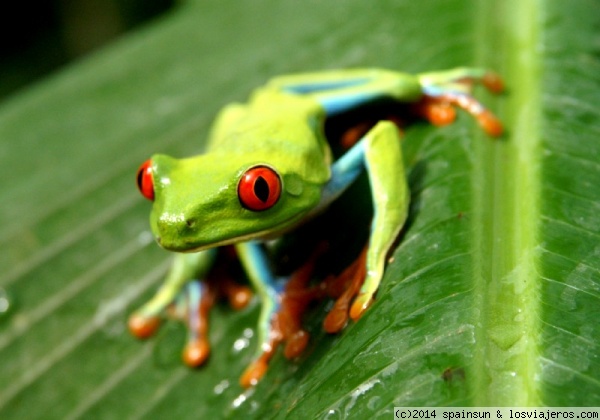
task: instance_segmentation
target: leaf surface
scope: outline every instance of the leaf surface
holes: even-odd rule
[[[599,1],[562,2],[557,0],[492,2],[438,0],[425,2],[403,1],[287,2],[189,1],[173,13],[0,104],[0,180],[1,293],[7,293],[12,307],[0,319],[0,418],[200,418],[206,415],[296,418],[389,417],[394,406],[600,405],[600,270],[600,112]],[[509,91],[499,98],[477,93],[504,121],[507,133],[499,142],[485,137],[467,115],[443,129],[418,124],[407,131],[404,148],[412,194],[411,215],[372,309],[338,336],[328,336],[318,329],[324,312],[317,307],[308,320],[313,340],[308,352],[296,363],[277,355],[260,385],[244,392],[236,381],[253,354],[258,303],[239,313],[219,306],[211,318],[212,359],[201,371],[188,371],[172,358],[182,332],[171,326],[147,344],[134,341],[125,330],[127,315],[152,295],[168,267],[170,257],[149,238],[148,205],[135,190],[134,177],[138,164],[157,151],[181,157],[200,152],[214,114],[227,102],[244,100],[252,89],[276,74],[331,68],[378,66],[415,73],[466,65],[493,68],[505,77]]]

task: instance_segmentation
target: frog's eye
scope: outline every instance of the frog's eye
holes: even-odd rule
[[[151,160],[147,160],[142,164],[138,170],[137,175],[137,182],[138,188],[142,195],[149,200],[152,201],[154,200],[154,192],[153,177],[152,164]]]
[[[281,193],[281,179],[277,172],[272,168],[265,166],[256,166],[247,170],[242,176],[238,185],[238,196],[242,206],[253,211],[262,211],[271,208],[279,200]]]

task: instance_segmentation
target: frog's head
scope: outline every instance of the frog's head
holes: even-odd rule
[[[207,154],[181,160],[162,155],[156,155],[142,165],[138,172],[137,181],[141,193],[153,203],[150,220],[153,233],[162,247],[175,251],[194,251],[277,234],[293,227],[305,217],[319,202],[322,183],[303,176],[290,169],[274,167],[258,157],[246,154],[240,157],[216,154]]]

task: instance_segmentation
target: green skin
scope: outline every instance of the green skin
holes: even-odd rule
[[[328,145],[319,130],[326,116],[319,104],[310,99],[269,89],[258,91],[249,105],[230,105],[221,112],[212,131],[206,154],[179,160],[163,155],[154,155],[152,159],[155,176],[155,200],[151,215],[151,226],[162,247],[173,251],[195,251],[270,236],[277,236],[301,221],[319,202],[323,185],[329,180],[331,160]],[[249,168],[260,163],[276,168],[282,179],[283,192],[276,205],[265,211],[255,212],[242,208],[237,193],[237,185],[243,173]]]
[[[371,186],[374,214],[367,255],[367,276],[352,306],[360,314],[371,302],[383,275],[386,255],[406,219],[409,199],[398,129],[391,122],[381,121],[349,151],[347,157],[332,163],[332,154],[323,133],[324,122],[327,117],[384,97],[403,102],[416,102],[426,94],[430,96],[452,94],[468,96],[468,86],[463,80],[480,81],[486,72],[478,69],[462,68],[443,72],[414,75],[376,69],[334,71],[278,77],[254,92],[247,104],[231,104],[217,116],[205,154],[185,159],[176,159],[163,155],[152,156],[151,163],[155,196],[150,219],[151,229],[161,246],[178,254],[166,281],[151,301],[135,314],[144,318],[157,317],[181,292],[190,279],[205,277],[213,261],[213,248],[233,244],[254,287],[262,299],[263,307],[259,328],[260,344],[268,342],[270,321],[277,308],[279,296],[265,262],[254,241],[279,237],[325,209],[363,170],[367,171]],[[281,195],[275,205],[265,211],[252,211],[241,205],[237,186],[244,171],[256,165],[264,165],[276,170],[282,182]]]

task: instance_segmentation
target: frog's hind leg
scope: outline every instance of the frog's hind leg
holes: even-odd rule
[[[266,86],[267,89],[272,89],[311,97],[323,107],[327,116],[336,115],[382,98],[389,97],[406,102],[417,101],[422,95],[421,86],[417,77],[409,74],[382,69],[373,68],[370,69],[334,70],[322,72],[283,76],[272,79]]]
[[[454,69],[435,72],[423,73],[418,76],[420,82],[426,91],[435,87],[445,89],[449,89],[457,91],[469,92],[473,84],[478,83],[482,84],[490,91],[494,93],[501,93],[504,89],[504,84],[502,80],[497,74],[481,68],[460,67]]]
[[[503,129],[502,125],[495,115],[470,94],[473,83],[480,83],[493,93],[500,93],[503,89],[503,83],[499,76],[485,70],[474,68],[458,68],[452,70],[440,72],[421,74],[419,79],[423,87],[423,97],[412,106],[413,110],[419,115],[425,118],[435,125],[445,125],[454,121],[455,114],[454,106],[463,109],[473,116],[487,134],[496,137],[501,136]]]

